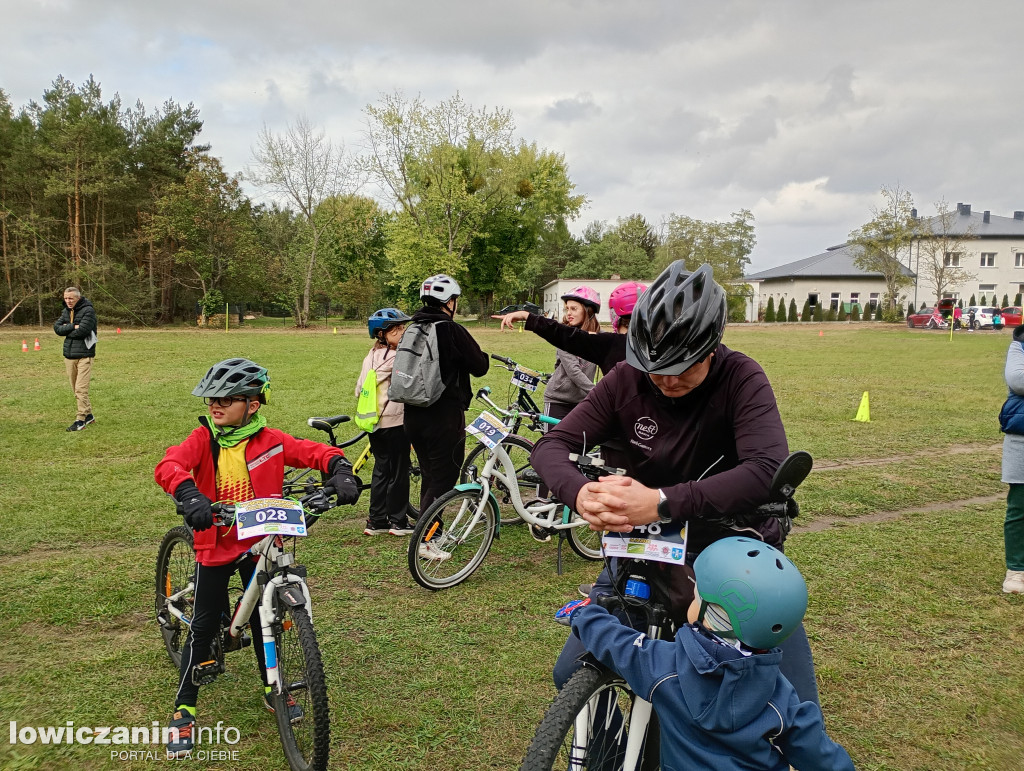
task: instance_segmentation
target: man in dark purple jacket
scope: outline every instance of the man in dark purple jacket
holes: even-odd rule
[[[771,478],[789,450],[772,388],[760,366],[749,357],[720,345],[726,318],[725,292],[714,282],[709,265],[689,274],[680,260],[665,270],[638,302],[627,335],[627,362],[618,364],[564,420],[538,441],[530,460],[559,499],[572,504],[594,529],[627,532],[634,526],[655,522],[686,521],[689,525],[687,551],[695,557],[709,543],[737,532],[709,522],[705,518],[749,511],[768,500]],[[588,482],[568,454],[618,439],[627,475]],[[798,649],[782,667],[804,700],[818,701],[810,652],[801,628],[791,644]],[[692,596],[692,579],[667,566],[666,585],[676,616],[683,614]],[[570,637],[555,669],[556,685],[561,686],[574,669],[581,647]],[[780,548],[784,537],[776,519],[766,519],[758,529],[760,538]],[[604,571],[593,592],[607,592],[611,581]]]

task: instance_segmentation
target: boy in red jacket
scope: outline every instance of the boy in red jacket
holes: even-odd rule
[[[321,443],[296,438],[268,426],[259,408],[269,400],[269,376],[266,369],[249,360],[238,358],[218,362],[206,374],[191,394],[204,398],[210,414],[199,419],[203,426],[195,429],[183,443],[169,447],[154,471],[157,483],[177,500],[186,524],[193,530],[196,558],[194,615],[182,653],[179,683],[171,727],[179,730],[168,744],[168,753],[176,755],[191,752],[199,686],[193,682],[193,667],[206,660],[223,611],[228,607],[228,582],[237,571],[246,586],[255,572],[256,558],[248,551],[258,539],[238,540],[234,527],[213,526],[212,501],[242,502],[258,498],[282,497],[284,466],[315,468],[330,474],[340,505],[354,504],[359,496],[359,487],[341,450]],[[257,607],[250,618],[253,644],[264,686],[264,705],[273,712],[268,692],[260,621]],[[290,721],[297,722],[303,718],[301,707],[289,702]]]

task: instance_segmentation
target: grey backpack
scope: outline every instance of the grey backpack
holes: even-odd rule
[[[421,407],[431,406],[439,399],[445,388],[440,369],[436,323],[419,322],[408,325],[396,351],[388,393],[390,401]]]

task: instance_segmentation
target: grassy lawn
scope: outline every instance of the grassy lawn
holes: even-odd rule
[[[942,334],[878,325],[730,326],[725,342],[760,361],[774,384],[792,448],[811,451],[818,467],[801,489],[801,524],[828,527],[792,535],[787,549],[810,581],[808,621],[827,724],[861,769],[1020,769],[1024,749],[1023,598],[1002,596],[1002,494],[997,416],[1005,391],[1001,377],[1009,333]],[[169,718],[176,680],[153,620],[153,567],[161,534],[179,521],[151,475],[166,446],[183,440],[204,408],[189,392],[209,365],[228,356],[247,356],[269,367],[273,382],[270,425],[315,439],[304,418],[353,411],[353,384],[370,341],[361,327],[334,326],[301,332],[278,326],[209,330],[102,330],[92,389],[97,424],[80,433],[64,433],[75,412],[56,337],[50,329],[0,327],[0,501],[5,537],[0,543],[4,656],[0,662],[0,715],[21,725],[146,726]],[[459,588],[434,594],[417,587],[406,570],[405,539],[362,537],[367,498],[321,522],[299,550],[307,566],[330,689],[333,769],[515,769],[553,692],[549,672],[566,633],[550,616],[598,568],[566,550],[563,575],[557,575],[555,546],[536,544],[522,528],[506,528],[479,572]],[[200,720],[239,728],[238,762],[192,763],[196,768],[280,768],[284,763],[273,718],[263,710],[251,652],[229,654],[227,675],[201,691]],[[155,762],[111,760],[110,747],[0,745],[0,768],[150,768]],[[554,351],[530,333],[501,333],[491,326],[472,329],[484,348],[549,371]],[[498,368],[481,381],[504,396],[509,374]],[[870,394],[871,423],[852,422],[864,391]],[[21,353],[21,340],[37,338],[44,350]],[[864,521],[886,511],[886,522]]]

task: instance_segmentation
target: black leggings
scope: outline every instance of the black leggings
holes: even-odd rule
[[[374,467],[372,473],[368,523],[371,528],[408,527],[409,481],[410,456],[409,449],[410,443],[403,427],[400,425],[376,430],[369,435],[369,442],[374,459]]]
[[[424,513],[433,501],[453,489],[458,482],[465,455],[465,416],[463,410],[446,403],[429,408],[411,409],[407,408],[405,414],[405,431],[415,450],[422,475],[421,483],[420,511]]]
[[[214,636],[220,631],[222,615],[229,618],[234,608],[229,608],[228,587],[231,578],[237,571],[245,587],[251,582],[256,566],[256,560],[247,552],[232,564],[209,566],[197,563],[194,577],[195,591],[195,603],[193,619],[182,653],[179,685],[174,706],[186,705],[195,708],[197,701],[199,686],[194,684],[192,678],[193,667],[209,660]],[[249,619],[254,649],[263,685],[267,684],[262,633],[258,602]]]

